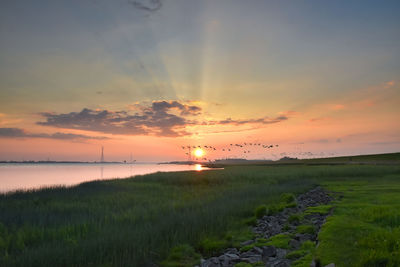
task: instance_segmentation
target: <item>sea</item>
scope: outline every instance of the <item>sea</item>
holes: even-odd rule
[[[191,165],[171,164],[137,163],[132,164],[118,163],[0,163],[0,193],[5,193],[18,190],[27,190],[53,186],[73,186],[85,182],[95,180],[102,180],[118,178],[125,178],[133,176],[153,173],[157,172],[194,171],[200,171],[208,169],[198,164]]]

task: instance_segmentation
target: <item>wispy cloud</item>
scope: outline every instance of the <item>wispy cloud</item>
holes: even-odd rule
[[[277,116],[279,117],[272,118],[266,117],[254,119],[234,119],[228,118],[224,120],[214,121],[210,121],[204,123],[207,125],[235,125],[254,124],[271,124],[280,122],[284,121],[288,119],[288,117],[284,116]]]
[[[144,11],[153,12],[159,10],[162,6],[162,1],[160,0],[133,0],[135,1],[130,1],[128,2],[134,6],[134,7]]]
[[[106,137],[101,137],[84,135],[78,134],[57,132],[52,134],[42,133],[30,133],[20,128],[0,128],[0,138],[44,138],[48,139],[67,140],[99,140],[110,139]]]

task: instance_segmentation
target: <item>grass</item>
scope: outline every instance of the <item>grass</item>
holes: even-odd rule
[[[268,243],[267,241],[267,245],[276,246],[274,247],[280,248],[289,249],[289,242],[292,238],[291,235],[287,234],[277,234],[277,235],[270,237]]]
[[[254,214],[255,212],[255,217],[258,219],[262,218],[263,216],[267,214],[267,206],[265,205],[261,205],[256,208]]]
[[[374,179],[355,177],[350,178],[346,177],[333,181],[328,181],[324,182],[324,186],[333,191],[340,192],[342,196],[342,200],[336,203],[333,216],[329,217],[320,234],[321,243],[317,250],[317,254],[323,265],[333,261],[339,266],[400,266],[400,176],[398,171],[394,174],[382,174],[376,175]]]
[[[316,253],[323,262],[334,262],[341,266],[348,266],[358,262],[356,255],[364,253],[367,260],[374,262],[384,259],[395,262],[397,244],[393,238],[398,237],[400,168],[396,166],[341,165],[337,166],[251,166],[229,167],[223,170],[196,172],[159,173],[127,179],[89,182],[70,188],[51,188],[35,191],[0,195],[0,266],[146,266],[162,263],[166,266],[190,266],[199,253],[207,255],[226,246],[239,246],[240,242],[253,238],[245,223],[254,223],[254,209],[262,204],[267,206],[266,214],[279,211],[294,201],[284,199],[283,194],[300,194],[320,184],[344,195],[343,199],[335,204],[335,212],[322,232],[322,242]],[[266,243],[282,247],[287,246],[290,236],[274,236]],[[380,248],[375,255],[370,251],[376,242]],[[337,244],[348,246],[347,251],[341,249]]]
[[[322,205],[318,206],[308,207],[305,212],[306,215],[308,215],[316,213],[323,215],[325,215],[329,213],[333,207],[332,205]]]
[[[195,252],[194,248],[193,248],[189,245],[185,244],[187,245],[181,245],[173,248],[167,259],[160,264],[164,267],[178,267],[193,266],[199,264],[201,255]]]
[[[304,224],[306,225],[299,225],[296,230],[298,232],[296,233],[307,234],[315,234],[316,231],[315,226],[311,225]]]

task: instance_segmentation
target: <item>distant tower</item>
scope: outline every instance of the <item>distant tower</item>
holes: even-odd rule
[[[101,157],[100,162],[103,163],[104,161],[104,148],[102,145],[101,150]]]

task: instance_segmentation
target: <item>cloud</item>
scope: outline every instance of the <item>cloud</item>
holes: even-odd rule
[[[73,129],[123,135],[149,135],[167,137],[175,137],[193,135],[188,130],[188,126],[226,126],[257,125],[264,125],[276,123],[284,121],[289,118],[285,116],[280,116],[273,118],[265,117],[253,119],[235,119],[229,118],[222,120],[209,120],[205,121],[197,119],[199,115],[203,115],[201,107],[192,101],[186,102],[175,101],[154,101],[150,104],[145,105],[138,103],[129,106],[128,111],[114,111],[97,109],[95,110],[84,108],[80,112],[60,113],[43,112],[39,114],[44,117],[45,121],[36,122],[38,125],[69,129]],[[243,129],[235,129],[238,131]]]
[[[277,113],[280,115],[289,117],[296,116],[300,114],[301,113],[296,111],[290,110],[286,110],[288,111],[284,111]]]
[[[228,118],[224,120],[215,121],[211,121],[204,123],[207,125],[235,125],[254,124],[271,124],[276,123],[287,120],[289,118],[285,116],[277,116],[279,117],[273,118],[265,117],[256,119],[252,119],[236,120],[229,118]]]
[[[106,137],[97,137],[78,134],[66,133],[57,132],[52,134],[42,133],[29,133],[24,130],[25,129],[15,128],[0,128],[0,138],[45,138],[49,139],[66,140],[88,140],[90,139],[95,140],[99,140],[110,139]]]
[[[153,12],[158,10],[162,7],[162,3],[161,0],[135,0],[133,1],[129,1],[129,3],[133,5],[135,8],[149,12]]]
[[[184,128],[187,126],[196,123],[185,117],[199,115],[201,111],[200,107],[193,105],[184,104],[177,101],[154,101],[150,107],[136,105],[135,108],[137,112],[133,114],[123,111],[94,110],[85,108],[79,112],[72,112],[64,114],[50,113],[49,112],[39,113],[47,120],[43,122],[37,122],[38,125],[62,128],[85,130],[106,133],[126,135],[149,135],[174,137],[179,136],[188,135]]]

